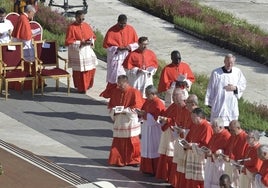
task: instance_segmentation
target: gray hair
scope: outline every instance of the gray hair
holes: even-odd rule
[[[224,126],[224,120],[222,118],[218,117],[218,118],[213,119],[212,124],[216,127],[223,128]]]
[[[233,54],[230,53],[226,55],[225,58],[225,59],[229,59],[233,58],[235,62],[236,58]]]
[[[252,130],[248,132],[248,135],[254,137],[255,140],[258,141],[261,139],[259,138],[263,135],[258,131],[256,130]]]
[[[31,12],[31,11],[35,13],[36,11],[35,7],[32,5],[27,5],[25,8],[25,12]]]
[[[152,85],[150,85],[146,87],[146,93],[151,94],[155,94],[153,95],[157,94],[157,89]]]
[[[194,105],[198,106],[198,99],[197,95],[193,94],[190,94],[188,98],[187,99],[188,104],[189,103],[193,103]]]
[[[188,96],[188,91],[186,89],[176,88],[175,88],[173,92],[173,95],[181,95],[181,100],[187,100]]]

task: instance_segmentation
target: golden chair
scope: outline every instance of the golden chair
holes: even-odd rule
[[[34,42],[35,50],[35,58],[37,62],[36,64],[38,65],[39,69],[37,73],[39,78],[41,79],[41,92],[43,96],[44,86],[45,80],[51,78],[55,80],[56,80],[56,91],[58,91],[59,85],[59,79],[62,78],[66,78],[67,80],[67,93],[69,96],[70,90],[70,79],[71,75],[67,72],[67,63],[68,63],[67,59],[65,59],[59,56],[57,52],[57,46],[55,41],[36,41]],[[59,59],[63,61],[64,61],[64,69],[60,68],[59,65]],[[36,83],[38,84],[38,79]]]
[[[38,22],[34,21],[30,21],[30,23],[29,21],[30,25],[33,35],[33,39],[34,41],[38,41],[42,40],[43,34],[43,29],[42,27]]]
[[[20,15],[18,13],[14,12],[11,12],[7,14],[5,18],[9,20],[10,20],[14,27],[16,26]]]
[[[30,68],[29,70],[25,70],[25,63],[29,64],[28,67],[32,67],[33,62],[28,62],[23,59],[23,48],[22,43],[17,42],[15,43],[11,43],[1,44],[0,47],[0,71],[1,75],[0,90],[2,94],[2,83],[6,84],[5,85],[5,99],[9,98],[8,97],[8,86],[9,82],[17,82],[21,83],[21,93],[23,90],[24,82],[28,80],[32,81],[32,95],[34,98],[35,82],[35,76],[32,76],[32,71]]]

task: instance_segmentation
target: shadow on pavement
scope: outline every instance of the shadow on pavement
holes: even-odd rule
[[[133,167],[129,166],[123,167],[108,166],[108,159],[97,159],[75,158],[53,157],[47,157],[51,160],[64,168],[74,172],[77,170],[81,173],[78,173],[84,178],[88,179],[90,181],[108,181],[112,183],[118,187],[130,187],[141,188],[146,187],[150,188],[165,187],[169,185],[161,180],[156,179],[155,177],[147,174],[144,174],[139,171],[139,167]]]
[[[106,129],[94,129],[72,130],[55,129],[49,129],[52,131],[61,132],[69,134],[77,135],[82,136],[90,136],[99,137],[101,134],[101,137],[107,137],[112,138],[113,134],[112,130]]]
[[[73,112],[40,112],[28,111],[23,112],[27,114],[32,114],[37,116],[41,116],[55,118],[65,118],[71,120],[82,119],[86,120],[90,120],[103,121],[112,122],[110,117],[109,116],[105,116],[93,114],[85,114]]]

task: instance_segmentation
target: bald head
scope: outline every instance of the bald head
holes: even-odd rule
[[[193,109],[198,107],[198,97],[194,94],[190,94],[186,101],[186,105],[187,109],[191,112]]]
[[[233,135],[237,135],[242,131],[240,123],[238,120],[232,120],[229,125],[229,129],[231,134]]]

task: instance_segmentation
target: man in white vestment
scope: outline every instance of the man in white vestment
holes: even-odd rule
[[[224,126],[228,126],[232,120],[238,120],[239,113],[238,106],[238,99],[240,99],[243,93],[246,88],[246,80],[243,74],[240,69],[234,66],[236,58],[231,53],[225,56],[224,62],[224,66],[216,69],[211,74],[209,83],[207,89],[205,100],[205,105],[211,106],[211,116],[210,118],[211,122],[214,118],[221,117],[224,121]]]
[[[6,10],[4,8],[0,8],[0,43],[9,43],[11,39],[11,34],[14,28],[14,27],[11,22],[11,21],[5,18],[6,16]]]

